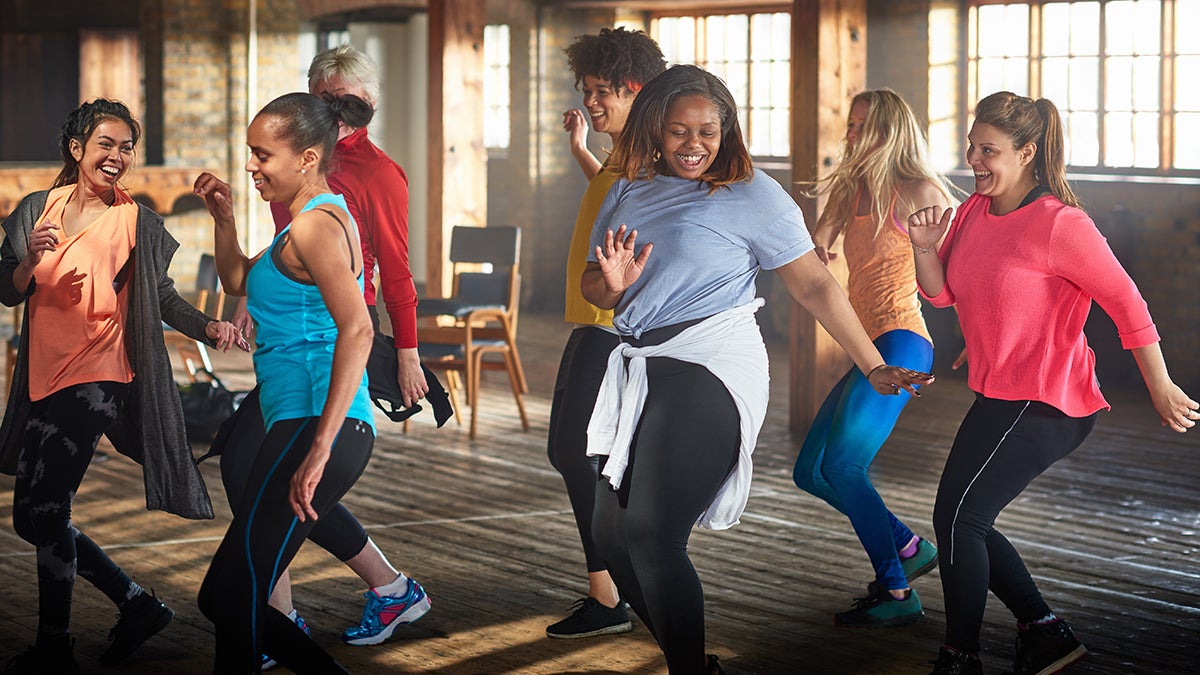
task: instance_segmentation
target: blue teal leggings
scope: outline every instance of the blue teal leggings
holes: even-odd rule
[[[853,367],[833,389],[822,404],[805,439],[794,468],[793,479],[798,487],[822,499],[848,517],[876,572],[876,581],[889,590],[905,589],[909,586],[897,554],[914,536],[913,532],[889,511],[868,477],[868,468],[891,432],[901,412],[912,395],[902,390],[898,395],[881,395],[873,389],[859,369]],[[874,343],[888,364],[928,373],[933,361],[933,348],[928,340],[908,330],[892,330],[876,338]]]

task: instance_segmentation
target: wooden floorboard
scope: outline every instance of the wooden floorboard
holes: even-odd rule
[[[523,433],[502,372],[485,373],[478,440],[452,422],[440,431],[419,414],[407,434],[384,420],[369,469],[345,500],[393,562],[423,583],[434,603],[432,612],[379,647],[342,646],[337,634],[361,612],[361,582],[323,551],[306,545],[292,567],[296,605],[314,628],[314,637],[358,673],[613,673],[662,673],[661,655],[642,625],[626,635],[586,640],[548,640],[543,633],[585,591],[583,559],[563,483],[544,456],[550,389],[568,327],[554,316],[522,316],[521,346],[531,390],[526,400],[532,429]],[[1200,673],[1200,431],[1181,436],[1161,429],[1143,391],[1106,392],[1115,405],[1082,447],[1041,477],[1002,514],[999,525],[1021,551],[1051,606],[1071,622],[1092,653],[1072,673]],[[695,531],[689,549],[705,585],[708,642],[730,673],[926,674],[944,630],[944,608],[936,571],[915,583],[928,617],[909,627],[871,631],[836,629],[830,615],[847,607],[873,574],[845,518],[793,486],[790,471],[801,441],[786,428],[786,349],[772,343],[773,401],[755,456],[755,484],[742,524],[725,532]],[[229,519],[217,467],[212,461],[203,466],[218,518],[200,523],[145,510],[139,469],[121,456],[92,465],[77,498],[76,522],[140,583],[161,595],[178,612],[175,622],[140,649],[123,673],[211,673],[212,629],[195,606],[195,594]],[[894,512],[922,535],[933,536],[929,522],[938,475],[959,421],[972,400],[960,375],[947,373],[909,406],[873,467],[877,485]],[[32,551],[11,529],[12,478],[0,478],[0,661],[24,648],[36,631],[36,583]],[[85,673],[111,672],[96,663],[116,614],[104,597],[83,581],[76,587],[73,623],[77,656]],[[984,663],[990,674],[1009,669],[1014,624],[1002,605],[991,597],[983,631]],[[251,386],[247,357],[215,356],[221,374],[235,389]]]

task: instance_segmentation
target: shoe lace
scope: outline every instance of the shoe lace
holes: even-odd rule
[[[877,593],[876,595],[869,595],[859,598],[853,599],[853,607],[856,609],[869,609],[880,604],[882,599]]]
[[[572,615],[582,612],[587,608],[588,602],[591,598],[589,597],[584,597],[574,601],[570,607],[570,611]]]
[[[364,596],[367,602],[360,625],[363,628],[372,628],[382,625],[381,617],[381,613],[383,606],[383,599],[372,591],[368,591]]]

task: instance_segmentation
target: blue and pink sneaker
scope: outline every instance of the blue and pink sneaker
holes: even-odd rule
[[[413,623],[427,613],[432,605],[421,584],[410,578],[404,596],[380,596],[372,589],[365,592],[366,603],[360,625],[346,629],[342,635],[342,640],[349,645],[359,646],[379,644],[389,638],[398,626]]]

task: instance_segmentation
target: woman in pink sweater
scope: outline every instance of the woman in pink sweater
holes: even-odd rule
[[[1169,377],[1146,303],[1065,181],[1062,121],[1052,102],[1001,92],[984,98],[977,106],[966,157],[975,175],[975,193],[961,205],[951,225],[952,210],[931,205],[909,216],[909,230],[921,292],[936,306],[956,306],[970,358],[969,384],[977,399],[961,424],[940,481],[934,512],[947,624],[946,639],[932,673],[936,675],[980,673],[979,636],[989,588],[1012,611],[1018,623],[1014,674],[1055,673],[1087,653],[1066,622],[1052,614],[1012,544],[993,526],[997,515],[1037,476],[1081,444],[1095,424],[1098,411],[1110,408],[1100,392],[1083,329],[1093,298],[1115,322],[1124,348],[1132,351],[1164,425],[1183,433],[1200,419],[1199,404],[1187,396]]]

